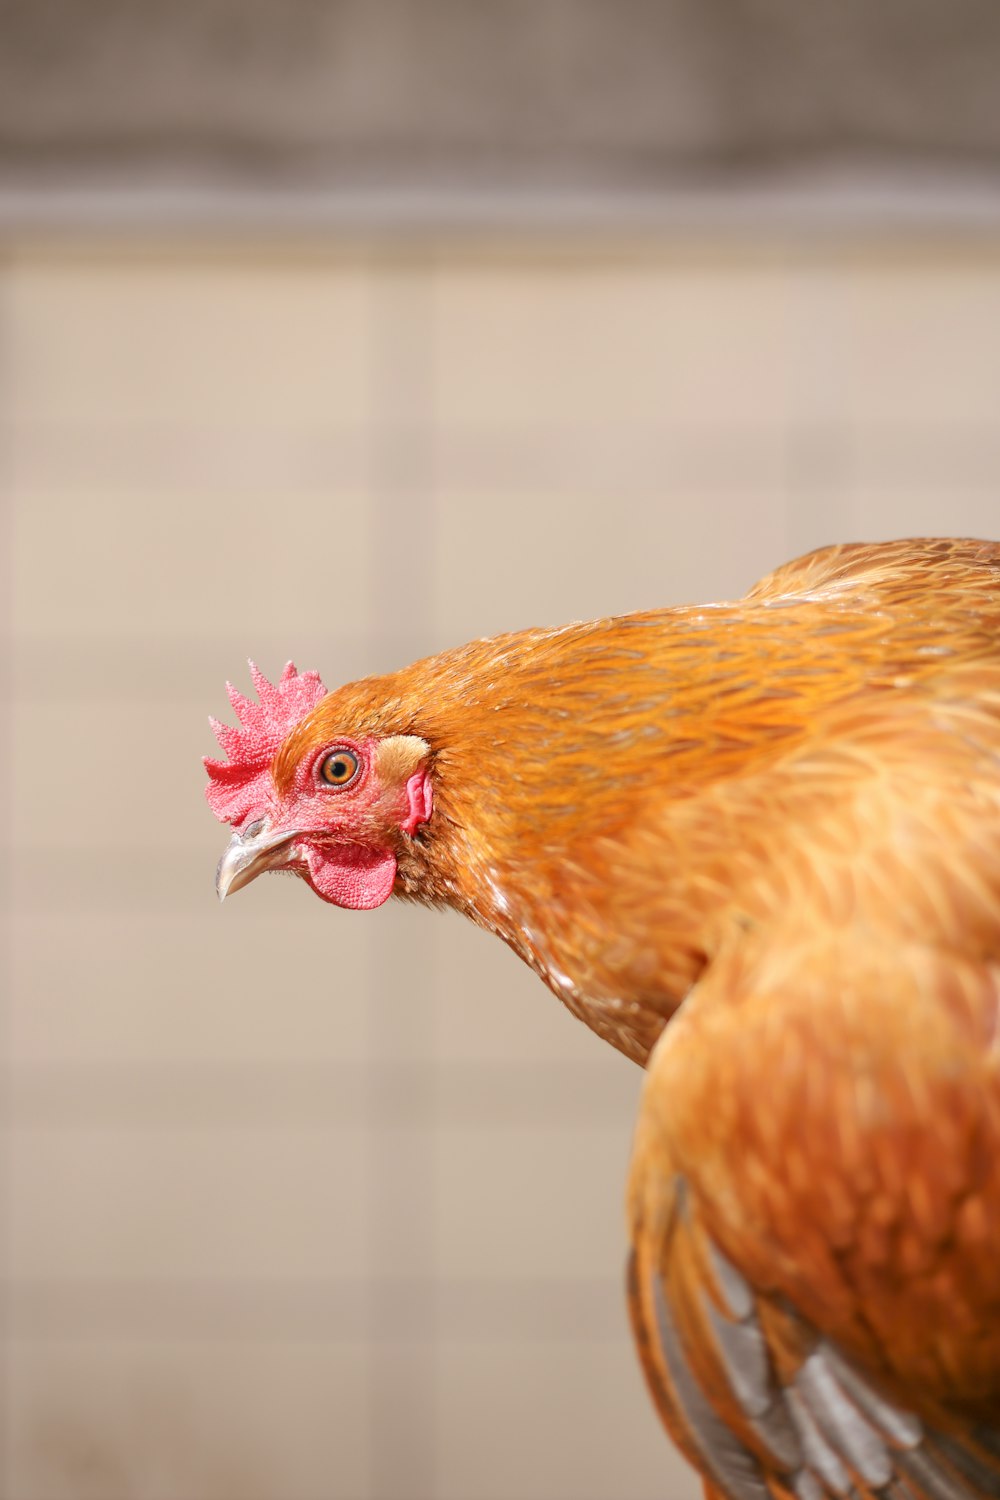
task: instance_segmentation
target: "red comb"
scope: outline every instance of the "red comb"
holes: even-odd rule
[[[218,820],[238,825],[253,814],[262,815],[267,808],[270,767],[276,753],[292,729],[328,693],[317,672],[298,674],[293,663],[287,663],[279,681],[273,685],[251,660],[249,669],[260,702],[245,697],[228,682],[226,690],[241,727],[227,725],[212,717],[209,722],[228,760],[203,759],[210,778],[206,791],[207,800]]]

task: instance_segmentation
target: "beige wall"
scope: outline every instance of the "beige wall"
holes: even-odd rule
[[[629,1344],[622,1295],[624,1177],[640,1075],[573,1021],[504,948],[453,919],[393,906],[367,916],[330,911],[294,881],[262,881],[219,910],[211,876],[225,837],[202,801],[206,714],[224,712],[223,679],[247,686],[247,654],[274,673],[289,655],[334,683],[482,632],[738,592],[780,559],[827,540],[950,531],[1000,535],[1000,241],[909,248],[854,242],[705,245],[687,242],[570,252],[555,246],[316,250],[8,245],[0,250],[0,455],[10,650],[5,654],[14,794],[4,821],[12,854],[2,1035],[0,1309],[6,1342],[1,1393],[3,1500],[683,1500],[696,1490],[654,1420]]]

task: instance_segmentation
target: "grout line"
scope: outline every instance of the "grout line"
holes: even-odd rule
[[[11,1158],[14,1111],[11,1090],[11,1003],[13,972],[13,855],[10,839],[13,826],[12,745],[12,689],[14,673],[14,571],[13,550],[14,530],[12,472],[9,440],[0,443],[0,592],[3,598],[0,617],[0,786],[4,791],[0,810],[0,1074],[0,1496],[10,1496],[11,1400],[12,1376],[10,1336],[10,1290]],[[12,386],[10,333],[12,256],[0,245],[0,431],[9,439]]]
[[[599,1063],[512,1059],[501,1064],[482,1058],[409,1058],[389,1063],[369,1058],[364,1078],[359,1080],[357,1060],[341,1058],[318,1064],[307,1060],[268,1064],[259,1060],[217,1066],[192,1060],[158,1061],[125,1056],[106,1060],[83,1058],[55,1063],[7,1059],[8,1105],[17,1112],[19,1129],[40,1132],[129,1130],[152,1134],[178,1131],[186,1138],[203,1131],[255,1134],[264,1131],[335,1134],[367,1125],[383,1131],[428,1132],[438,1127],[491,1131],[530,1128],[533,1132],[561,1137],[567,1130],[624,1139],[620,1090]]]
[[[618,1276],[542,1276],[520,1279],[396,1275],[373,1278],[364,1270],[358,1274],[277,1279],[202,1275],[180,1280],[161,1277],[67,1277],[56,1275],[12,1278],[8,1292],[9,1338],[20,1343],[73,1341],[84,1333],[103,1339],[219,1339],[271,1342],[305,1337],[319,1343],[356,1343],[372,1333],[364,1297],[374,1284],[393,1317],[376,1331],[377,1339],[393,1346],[401,1341],[424,1350],[441,1338],[455,1344],[529,1340],[540,1344],[621,1343],[628,1336]],[[405,1389],[399,1392],[404,1410],[410,1401]]]
[[[413,1048],[430,1021],[436,977],[431,933],[419,928],[401,995],[399,954],[374,929],[368,1003],[369,1065],[366,1078],[370,1104],[368,1215],[370,1267],[381,1265],[385,1247],[406,1238],[412,1268],[428,1284],[409,1299],[411,1315],[424,1320],[428,1337],[417,1344],[401,1335],[397,1319],[374,1280],[369,1285],[370,1338],[369,1431],[372,1500],[400,1500],[436,1494],[435,1289],[433,1121],[437,1108],[436,1069],[419,1068],[424,1118],[402,1129],[391,1126],[393,1086],[379,1067],[380,1060]],[[427,635],[434,617],[429,585],[435,540],[432,495],[432,413],[430,405],[430,259],[417,254],[404,266],[375,254],[371,258],[371,460],[372,574],[368,582],[374,648],[383,612],[417,635]],[[386,918],[401,926],[424,914],[395,911]]]

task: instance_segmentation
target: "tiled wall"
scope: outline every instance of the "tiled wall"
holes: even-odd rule
[[[367,915],[333,912],[294,881],[263,880],[219,910],[211,878],[224,838],[201,799],[208,712],[224,712],[223,679],[247,686],[246,655],[275,672],[289,655],[333,683],[484,632],[736,592],[783,558],[829,539],[946,531],[1000,534],[1000,243],[911,247],[865,244],[684,244],[354,249],[16,245],[0,249],[0,448],[9,702],[5,748],[15,779],[0,831],[10,857],[0,1027],[1,1500],[683,1500],[697,1489],[657,1426],[630,1348],[622,1297],[623,1189],[640,1074],[576,1024],[503,947],[454,919],[395,906]]]

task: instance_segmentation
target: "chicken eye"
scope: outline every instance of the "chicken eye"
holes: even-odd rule
[[[341,749],[327,755],[320,766],[320,776],[326,784],[340,788],[347,786],[356,778],[360,770],[360,760],[351,750]]]

